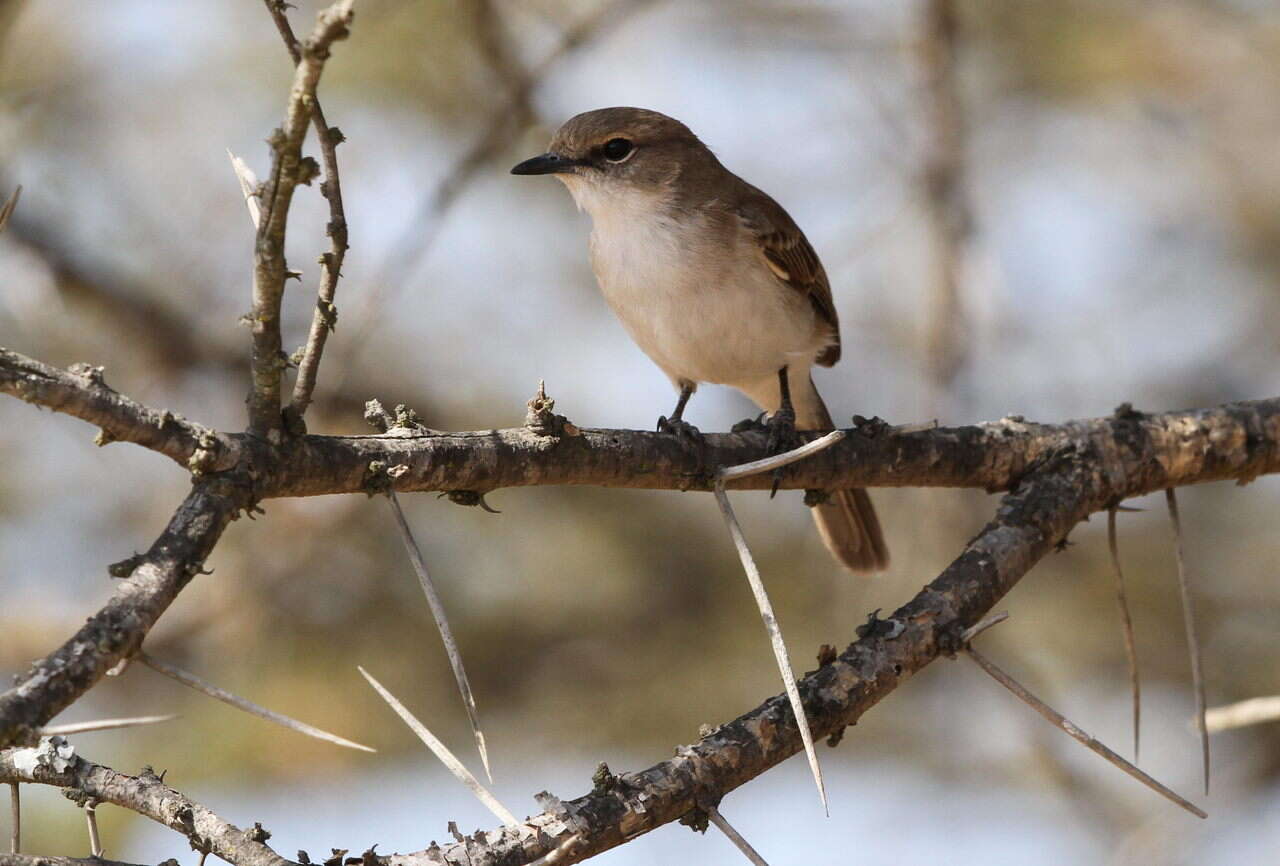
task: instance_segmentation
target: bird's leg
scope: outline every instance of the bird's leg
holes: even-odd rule
[[[693,382],[683,381],[681,385],[680,393],[677,404],[670,417],[664,416],[660,417],[657,424],[657,432],[664,433],[670,433],[682,440],[691,444],[701,445],[703,440],[701,432],[693,425],[682,420],[683,412],[696,387]]]
[[[796,418],[791,399],[787,368],[783,367],[778,372],[781,399],[779,407],[769,418],[766,426],[769,432],[768,449],[770,455],[776,455],[796,447],[798,440],[795,424]]]
[[[779,407],[770,417],[766,425],[768,432],[767,450],[770,455],[781,454],[796,447],[800,444],[795,425],[796,418],[791,399],[787,367],[783,367],[778,372],[781,399]],[[775,496],[781,479],[781,468],[774,470],[771,497]]]

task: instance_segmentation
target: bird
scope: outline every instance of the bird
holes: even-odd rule
[[[553,134],[548,150],[511,168],[512,175],[551,175],[563,182],[577,205],[591,216],[590,259],[601,293],[635,343],[669,378],[679,394],[672,415],[658,418],[658,430],[698,442],[702,436],[682,415],[700,383],[736,387],[768,414],[769,449],[774,453],[798,442],[796,430],[830,431],[835,425],[811,377],[812,365],[832,367],[842,356],[838,319],[829,279],[815,251],[795,221],[772,197],[733,174],[684,123],[656,111],[631,107],[610,107],[584,112],[569,119]],[[854,572],[886,569],[890,557],[873,504],[864,489],[845,489],[820,493],[811,510],[823,541],[836,560]]]

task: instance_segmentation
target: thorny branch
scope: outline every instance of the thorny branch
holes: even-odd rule
[[[316,88],[332,43],[346,37],[353,15],[352,0],[341,0],[320,13],[312,36],[301,45],[284,125],[271,135],[272,165],[261,195],[262,217],[255,241],[252,324],[252,387],[248,399],[250,432],[277,442],[281,425],[281,382],[284,365],[280,324],[280,309],[288,272],[284,255],[285,232],[293,193],[298,183],[309,183],[316,171],[314,161],[302,159],[301,146],[314,110]]]
[[[121,580],[109,602],[74,635],[0,695],[0,746],[28,746],[0,750],[0,782],[52,784],[72,789],[85,799],[131,808],[184,834],[195,846],[241,866],[281,866],[290,863],[263,844],[264,833],[238,829],[145,772],[135,778],[81,759],[59,738],[38,739],[43,726],[120,662],[135,655],[153,624],[202,566],[229,522],[263,498],[361,492],[441,490],[479,495],[502,487],[565,484],[709,491],[715,480],[706,468],[747,463],[764,455],[764,437],[755,433],[709,434],[699,454],[664,434],[578,428],[558,416],[523,428],[447,434],[407,427],[368,437],[281,436],[281,341],[279,311],[287,272],[283,244],[292,191],[317,171],[300,154],[308,123],[327,131],[314,92],[331,43],[347,34],[351,0],[343,0],[321,14],[314,34],[302,45],[281,29],[297,65],[285,126],[272,137],[273,165],[261,195],[262,215],[255,253],[250,431],[225,434],[139,404],[105,386],[100,368],[58,369],[0,349],[0,391],[100,426],[100,444],[116,439],[144,445],[190,469],[194,487],[151,548],[108,569]],[[835,737],[914,673],[963,648],[964,634],[1079,522],[1130,497],[1210,480],[1246,481],[1280,470],[1280,402],[1279,398],[1147,415],[1124,406],[1112,417],[1044,425],[1013,417],[971,427],[897,429],[859,419],[840,443],[782,471],[781,487],[825,489],[861,486],[961,486],[1006,492],[993,519],[943,573],[888,619],[871,619],[842,654],[826,657],[796,685],[814,735]],[[362,858],[390,866],[445,863],[491,866],[536,862],[576,863],[668,822],[715,807],[726,794],[800,750],[802,738],[789,702],[781,694],[678,751],[675,757],[638,773],[603,774],[591,792],[568,802],[544,796],[546,811],[524,822],[411,854]],[[334,259],[319,292],[331,302],[341,259]],[[734,480],[737,489],[766,489],[773,479],[755,476]],[[11,853],[0,865],[31,866],[33,858]],[[294,394],[299,419],[314,385]],[[278,24],[282,5],[266,2]]]
[[[318,99],[313,96],[311,116],[320,147],[325,172],[321,191],[329,204],[330,218],[326,231],[330,239],[330,251],[320,257],[320,275],[317,304],[301,359],[289,408],[291,420],[299,424],[312,399],[321,357],[328,335],[336,327],[337,312],[334,301],[337,284],[348,247],[348,229],[343,202],[336,153],[337,145],[345,139],[337,127],[329,127]],[[282,0],[263,0],[296,66],[303,62],[303,49],[295,36],[287,16],[288,4]]]
[[[263,832],[245,831],[225,821],[209,810],[165,784],[163,779],[146,768],[138,776],[130,776],[87,760],[74,753],[74,748],[62,738],[45,738],[37,746],[0,751],[0,781],[44,784],[70,789],[85,798],[126,808],[164,825],[187,837],[195,850],[209,852],[237,866],[288,866],[292,862],[277,854],[259,839]]]

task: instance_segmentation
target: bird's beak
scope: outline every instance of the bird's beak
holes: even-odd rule
[[[518,164],[511,169],[511,174],[518,175],[538,175],[565,172],[571,171],[573,167],[579,164],[578,160],[568,159],[553,152],[549,152],[528,159]]]

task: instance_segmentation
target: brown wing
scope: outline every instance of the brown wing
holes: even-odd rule
[[[807,296],[821,320],[828,323],[834,336],[832,342],[816,359],[821,366],[832,366],[839,360],[841,352],[838,319],[828,278],[817,255],[803,233],[783,208],[763,192],[744,184],[748,190],[736,211],[746,227],[753,232],[764,262],[783,283]]]

